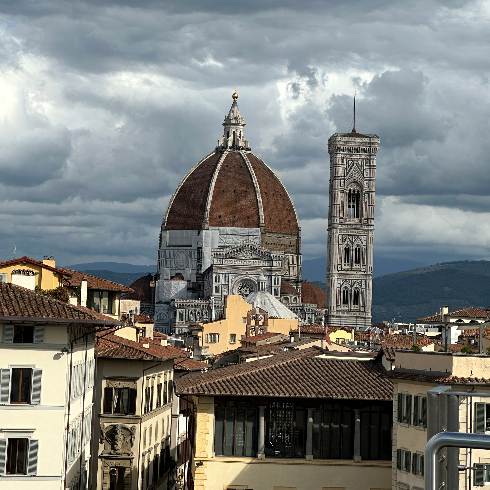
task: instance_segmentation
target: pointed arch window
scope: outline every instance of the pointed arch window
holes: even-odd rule
[[[344,264],[349,264],[350,262],[350,247],[348,246],[344,248]]]
[[[353,293],[353,306],[359,307],[359,301],[360,293],[358,289],[355,289]]]
[[[361,250],[360,246],[356,246],[354,252],[354,262],[356,265],[360,265],[361,263]]]
[[[348,289],[343,289],[342,292],[342,305],[347,306],[348,306],[349,302],[349,293]]]
[[[348,194],[348,218],[352,218],[356,219],[360,217],[360,191],[353,189],[349,189]]]

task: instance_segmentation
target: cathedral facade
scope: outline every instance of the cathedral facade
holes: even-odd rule
[[[171,199],[162,223],[158,256],[158,277],[155,294],[155,326],[167,333],[185,333],[191,323],[221,319],[226,295],[241,295],[245,298],[258,290],[258,276],[265,276],[267,291],[277,299],[292,304],[291,308],[303,323],[323,322],[324,306],[303,302],[301,296],[301,233],[296,209],[284,185],[269,167],[252,152],[244,134],[245,123],[237,104],[238,95],[234,92],[232,105],[223,123],[223,135],[214,151],[202,159],[183,179]]]
[[[355,127],[350,133],[332,135],[327,143],[330,156],[330,171],[326,286],[326,323],[330,326],[345,326],[363,330],[371,327],[374,226],[376,156],[379,146],[379,136],[356,133]]]

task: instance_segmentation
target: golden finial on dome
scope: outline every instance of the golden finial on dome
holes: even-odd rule
[[[232,96],[232,98],[235,102],[238,98],[238,95],[236,91],[236,89],[235,87],[235,91]]]

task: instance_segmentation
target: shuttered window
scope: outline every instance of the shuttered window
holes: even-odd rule
[[[412,456],[411,452],[403,449],[397,449],[397,469],[402,471],[409,472],[407,473],[413,472],[413,468]]]
[[[10,395],[10,369],[0,369],[0,404],[8,404]]]
[[[412,474],[422,476],[424,475],[424,455],[419,453],[413,453],[412,458]]]
[[[474,485],[477,486],[483,486],[485,482],[485,465],[480,463],[475,463],[474,466]]]
[[[120,388],[106,387],[104,390],[104,401],[103,410],[105,414],[115,414],[134,415],[136,412],[136,402],[137,390],[130,388]]]
[[[19,438],[0,439],[0,475],[5,474],[37,475],[37,468],[39,441],[37,439]]]
[[[397,418],[398,422],[402,423],[411,424],[412,422],[412,395],[404,393],[398,393],[398,411]],[[415,421],[414,419],[414,424],[417,425]]]
[[[474,432],[484,434],[486,430],[487,426],[487,403],[478,402],[474,404],[475,414],[475,420],[474,422],[475,428]]]
[[[32,368],[13,368],[11,371],[11,379],[10,402],[12,404],[29,404],[31,397]]]
[[[13,343],[14,331],[14,326],[12,325],[4,325],[3,332],[3,343]]]

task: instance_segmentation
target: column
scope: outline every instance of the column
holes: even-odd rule
[[[355,409],[355,420],[354,443],[354,462],[361,462],[361,432],[360,421],[361,423],[360,416],[360,409]]]
[[[259,406],[259,416],[258,439],[258,459],[265,459],[265,412],[266,406]]]
[[[313,422],[313,408],[308,408],[307,411],[307,420],[306,443],[306,460],[311,460],[313,459],[312,448],[312,444]]]

